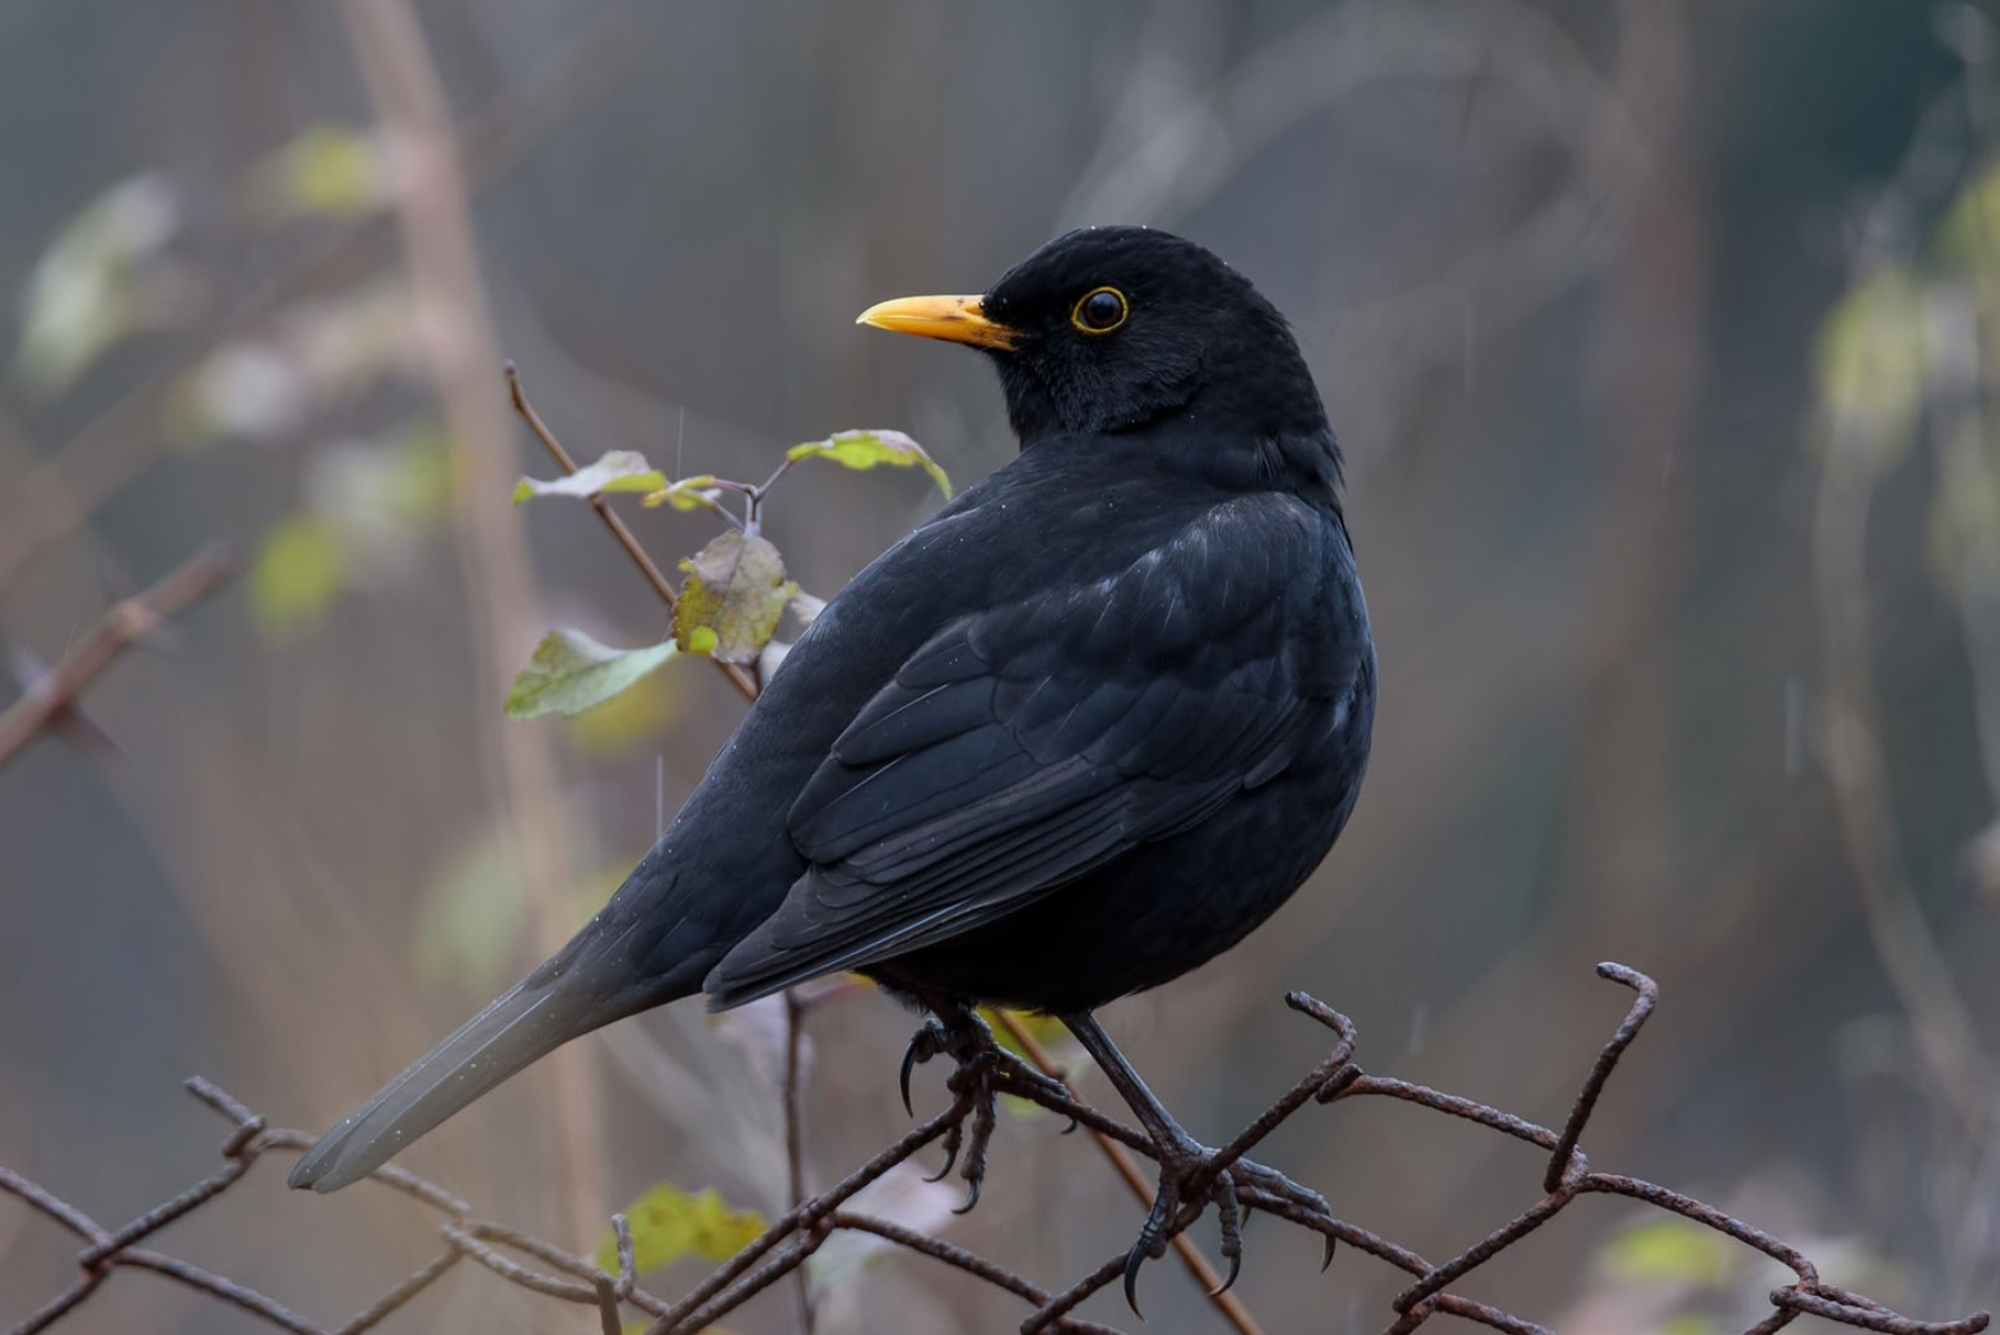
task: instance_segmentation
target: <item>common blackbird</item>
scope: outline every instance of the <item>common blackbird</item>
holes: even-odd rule
[[[702,991],[721,1010],[837,970],[857,970],[939,1016],[912,1051],[952,1050],[974,1025],[969,1003],[999,1003],[1058,1015],[1104,1069],[1156,1142],[1162,1190],[1127,1268],[1127,1290],[1208,1154],[1154,1099],[1090,1014],[1106,1002],[1171,980],[1233,946],[1277,909],[1321,861],[1353,809],[1369,752],[1377,668],[1340,497],[1341,458],[1312,378],[1282,315],[1244,278],[1202,247],[1154,229],[1100,226],[1057,237],[1011,269],[982,297],[916,297],[873,306],[859,322],[981,348],[997,367],[1021,454],[876,559],[831,600],[798,641],[666,833],[577,937],[320,1139],[289,1178],[324,1193],[354,1182],[503,1079],[564,1042],[633,1013]],[[1245,1179],[1323,1209],[1319,1197],[1243,1160],[1209,1188],[1228,1223]]]

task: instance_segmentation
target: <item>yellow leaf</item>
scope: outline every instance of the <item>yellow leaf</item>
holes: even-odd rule
[[[1631,1229],[1614,1239],[1605,1250],[1606,1257],[1616,1275],[1627,1280],[1671,1280],[1717,1288],[1729,1273],[1732,1244],[1727,1238],[1689,1220],[1670,1218],[1647,1223]]]
[[[722,662],[751,663],[775,632],[796,587],[786,580],[781,553],[766,539],[731,530],[716,537],[696,555],[680,562],[687,575],[674,616],[675,640],[685,652],[706,654]]]
[[[378,211],[387,198],[388,173],[379,148],[371,136],[344,126],[322,124],[310,127],[248,170],[242,187],[246,210],[257,222],[272,224],[305,217],[352,218]]]
[[[318,618],[344,583],[347,566],[345,553],[337,531],[324,519],[303,512],[281,520],[267,532],[252,563],[248,582],[252,617],[266,636],[281,637]]]
[[[904,433],[886,429],[873,431],[855,430],[840,432],[823,441],[801,443],[788,451],[788,459],[822,458],[855,470],[868,470],[880,465],[900,467],[920,466],[934,481],[946,498],[952,496],[952,487],[946,474],[916,441]]]
[[[1939,230],[1939,242],[1944,255],[1960,264],[1976,268],[2000,267],[2000,164],[1988,168],[1956,196]]]
[[[1814,364],[1821,402],[1832,418],[1836,432],[1873,452],[1878,468],[1892,465],[1909,442],[1923,399],[1927,372],[1924,294],[1908,271],[1889,266],[1854,288],[1834,307],[1821,326]]]
[[[602,493],[623,492],[653,493],[667,487],[664,475],[649,465],[642,455],[631,451],[610,451],[593,463],[566,477],[547,481],[522,477],[517,483],[511,498],[518,504],[538,495],[556,495],[586,497]]]
[[[683,512],[713,508],[719,500],[719,491],[714,488],[715,475],[703,474],[677,480],[662,489],[651,492],[643,498],[643,503],[650,508],[665,504]]]
[[[452,983],[470,995],[490,995],[516,961],[516,948],[526,927],[528,905],[517,845],[506,829],[489,828],[457,853],[423,893],[412,948],[416,972],[428,981]]]
[[[716,1263],[729,1259],[764,1232],[768,1224],[756,1211],[731,1209],[713,1187],[692,1194],[662,1182],[651,1187],[624,1209],[632,1233],[637,1272],[644,1274],[691,1255]],[[615,1234],[608,1229],[595,1254],[595,1264],[611,1274],[619,1272]]]

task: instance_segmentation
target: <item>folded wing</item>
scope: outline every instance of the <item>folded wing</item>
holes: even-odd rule
[[[1198,824],[1236,793],[1279,775],[1326,722],[1359,668],[1304,652],[1333,638],[1314,632],[1326,619],[1353,616],[1336,573],[1352,560],[1338,522],[1290,497],[1267,493],[1222,501],[1117,569],[953,620],[912,655],[843,733],[791,808],[790,834],[810,865],[778,911],[718,964],[704,984],[715,1007],[735,1005],[829,971],[860,967],[951,938],[1019,909],[1134,848]]]

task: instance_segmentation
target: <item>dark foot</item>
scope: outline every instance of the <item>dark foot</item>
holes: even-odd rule
[[[1218,1213],[1222,1254],[1229,1268],[1216,1294],[1226,1291],[1234,1284],[1241,1267],[1243,1213],[1237,1197],[1238,1190],[1253,1189],[1286,1199],[1304,1210],[1331,1216],[1330,1206],[1320,1194],[1291,1181],[1282,1174],[1247,1159],[1238,1159],[1222,1170],[1212,1165],[1218,1151],[1207,1148],[1174,1126],[1172,1139],[1156,1145],[1161,1168],[1154,1204],[1127,1259],[1124,1272],[1124,1293],[1134,1313],[1142,1317],[1136,1298],[1136,1280],[1144,1260],[1163,1256],[1168,1242],[1168,1230],[1187,1206],[1214,1203]],[[1326,1258],[1330,1263],[1333,1243],[1329,1237]]]
[[[1042,1074],[1000,1046],[983,1020],[969,1007],[954,1007],[925,1022],[909,1042],[900,1070],[900,1088],[906,1111],[913,1112],[909,1081],[915,1067],[939,1056],[950,1056],[957,1065],[946,1086],[965,1111],[950,1125],[942,1141],[946,1161],[931,1181],[942,1180],[965,1151],[961,1175],[968,1185],[968,1198],[956,1211],[963,1214],[977,1205],[984,1179],[989,1142],[997,1126],[997,1095],[1024,1087],[1041,1090],[1055,1098],[1067,1098],[1068,1091],[1060,1082]],[[969,1137],[965,1126],[968,1119],[972,1122]]]

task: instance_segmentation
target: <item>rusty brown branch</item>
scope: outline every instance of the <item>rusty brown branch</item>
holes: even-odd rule
[[[469,1259],[515,1286],[596,1311],[608,1335],[628,1304],[656,1318],[649,1335],[690,1335],[734,1311],[756,1293],[795,1273],[839,1229],[870,1233],[1032,1304],[1021,1331],[1117,1335],[1112,1329],[1071,1315],[1080,1304],[1118,1280],[1125,1261],[1120,1251],[1061,1291],[1050,1291],[988,1257],[889,1220],[845,1208],[854,1195],[976,1114],[969,1095],[911,1130],[828,1189],[802,1201],[677,1301],[670,1303],[638,1286],[632,1237],[622,1218],[614,1218],[618,1274],[508,1225],[480,1219],[450,1191],[397,1167],[377,1169],[372,1178],[439,1212],[443,1251],[338,1327],[322,1327],[232,1279],[139,1245],[170,1223],[212,1203],[246,1175],[265,1151],[302,1151],[312,1139],[297,1131],[268,1129],[262,1118],[207,1081],[192,1080],[188,1089],[231,1123],[220,1170],[114,1231],[20,1174],[0,1167],[0,1190],[85,1242],[76,1279],[7,1333],[37,1335],[83,1306],[117,1268],[138,1269],[162,1275],[294,1335],[360,1335],[400,1309],[459,1261]],[[1606,1082],[1657,998],[1650,978],[1609,964],[1599,974],[1633,989],[1639,997],[1590,1069],[1560,1134],[1485,1105],[1408,1083],[1363,1075],[1352,1060],[1356,1037],[1351,1021],[1303,993],[1292,993],[1287,1003],[1334,1033],[1330,1053],[1228,1144],[1224,1154],[1239,1153],[1304,1107],[1371,1095],[1431,1108],[1555,1153],[1562,1170],[1543,1198],[1440,1265],[1366,1229],[1245,1185],[1239,1202],[1349,1245],[1408,1273],[1413,1282],[1394,1299],[1390,1335],[1414,1331],[1438,1314],[1454,1316],[1514,1335],[1548,1335],[1543,1326],[1446,1289],[1452,1282],[1503,1255],[1583,1195],[1619,1195],[1690,1220],[1785,1264],[1798,1280],[1769,1294],[1772,1308],[1750,1335],[1770,1335],[1803,1314],[1886,1335],[1978,1335],[1989,1323],[1984,1311],[1946,1322],[1917,1321],[1819,1279],[1816,1267],[1799,1250],[1703,1202],[1640,1179],[1592,1171],[1576,1146]],[[1012,1079],[1003,1070],[996,1086],[1065,1117],[1084,1113],[1107,1147],[1145,1183],[1128,1150],[1145,1138],[1016,1065]],[[1015,1036],[1038,1066],[1055,1067],[1023,1028]],[[1169,1225],[1177,1239],[1200,1213],[1190,1207]]]

